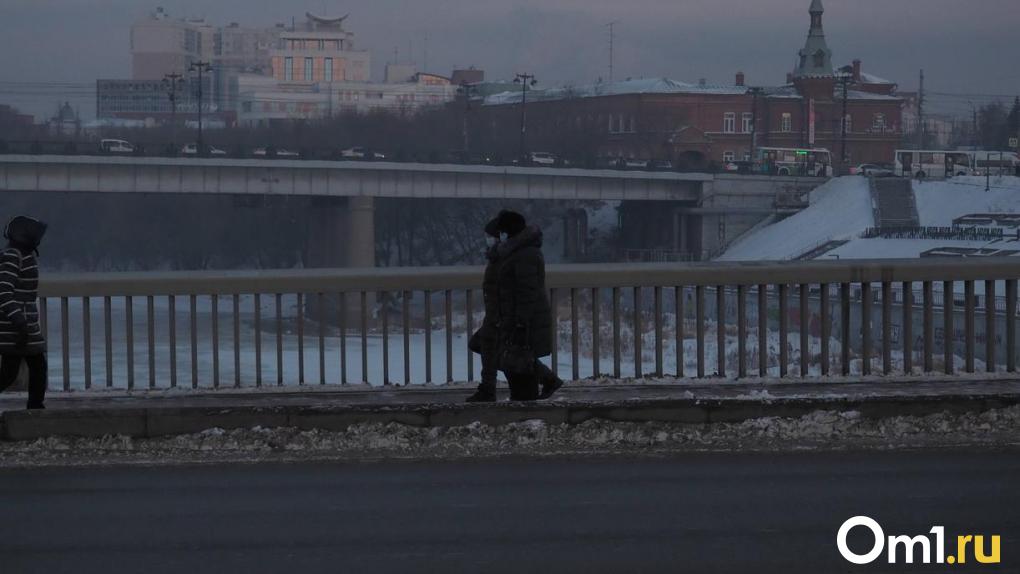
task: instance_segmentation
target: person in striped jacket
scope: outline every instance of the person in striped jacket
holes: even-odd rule
[[[46,231],[46,224],[27,216],[17,216],[10,221],[3,233],[9,244],[0,253],[0,393],[12,385],[17,378],[21,365],[26,363],[29,373],[29,386],[28,409],[43,409],[47,382],[46,342],[39,324],[37,249]]]

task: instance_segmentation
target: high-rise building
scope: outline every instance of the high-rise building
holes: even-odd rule
[[[230,91],[236,77],[243,73],[269,74],[271,67],[270,51],[278,46],[278,37],[285,29],[282,24],[266,28],[243,27],[235,22],[223,27],[213,25],[201,19],[188,19],[172,18],[163,8],[157,8],[154,12],[134,23],[131,30],[132,80],[160,80],[169,74],[187,74],[191,62],[202,61],[212,64],[210,91],[204,96],[216,110],[233,110],[237,94]]]

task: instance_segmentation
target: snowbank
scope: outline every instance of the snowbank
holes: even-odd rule
[[[794,258],[831,240],[850,239],[847,243],[824,254],[842,259],[915,258],[925,251],[946,246],[979,248],[987,246],[988,242],[909,239],[861,239],[856,236],[874,223],[868,180],[858,177],[846,177],[830,181],[813,192],[810,207],[791,217],[750,234],[730,247],[719,259],[725,261],[780,260]],[[985,191],[986,182],[984,177],[956,177],[949,180],[914,183],[915,199],[921,226],[951,226],[954,219],[973,213],[1020,213],[1020,178],[1012,176],[991,177],[989,191]]]
[[[955,218],[974,213],[1013,213],[1020,212],[1020,178],[1012,176],[990,178],[991,187],[990,191],[985,191],[986,181],[984,177],[958,177],[945,181],[934,181],[914,184],[915,199],[921,226],[950,226]]]
[[[729,248],[718,260],[732,261],[788,260],[792,259],[830,240],[847,239],[874,225],[871,197],[868,182],[865,178],[851,176],[831,180],[812,192],[810,207],[784,220],[744,237]]]
[[[254,428],[228,431],[216,428],[195,434],[155,439],[132,439],[122,435],[95,439],[51,438],[28,442],[0,443],[0,466],[91,465],[117,463],[150,464],[275,460],[325,460],[359,458],[454,458],[517,455],[590,454],[652,455],[671,452],[718,450],[757,450],[764,451],[842,448],[885,448],[960,445],[989,446],[1015,444],[1020,436],[1020,406],[980,413],[951,414],[947,412],[923,417],[903,416],[881,419],[867,419],[854,412],[819,411],[799,418],[761,418],[738,423],[691,425],[672,423],[617,423],[594,419],[578,425],[551,425],[539,420],[495,426],[476,423],[453,427],[420,428],[396,424],[357,424],[344,431]]]

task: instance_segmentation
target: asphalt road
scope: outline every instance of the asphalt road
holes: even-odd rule
[[[863,513],[877,520],[888,534],[921,534],[940,524],[954,541],[957,534],[1002,534],[1003,568],[952,566],[952,572],[1020,571],[1020,451],[912,451],[896,452],[683,455],[668,459],[502,460],[170,467],[67,468],[0,472],[0,573],[86,573],[381,572],[558,572],[658,572],[811,573],[928,571],[949,568],[935,565],[908,570],[886,565],[852,566],[838,557],[835,533],[846,518]]]

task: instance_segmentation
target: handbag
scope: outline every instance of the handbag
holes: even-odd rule
[[[526,344],[522,345],[516,344],[508,337],[502,344],[499,355],[498,368],[505,373],[519,375],[530,375],[534,373],[536,360],[535,354],[530,345]],[[527,333],[524,340],[528,340]]]

